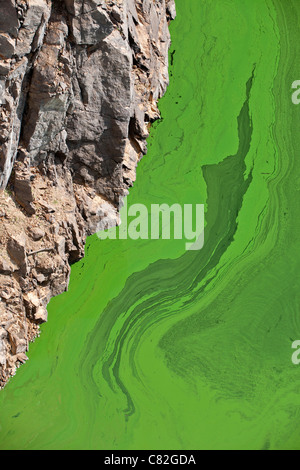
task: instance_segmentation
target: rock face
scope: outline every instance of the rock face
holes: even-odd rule
[[[39,325],[47,319],[47,305],[51,297],[59,294],[67,289],[71,264],[83,256],[86,237],[100,230],[119,223],[119,208],[135,178],[137,163],[147,150],[146,141],[151,123],[159,117],[157,102],[164,93],[168,84],[169,21],[175,18],[175,5],[173,0],[0,0],[0,234],[0,387],[4,386],[8,379],[25,360],[29,342],[39,334]]]

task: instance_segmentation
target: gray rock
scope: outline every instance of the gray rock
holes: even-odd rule
[[[5,366],[6,364],[6,356],[7,350],[6,346],[5,341],[8,335],[7,331],[4,328],[0,327],[0,364],[1,366]]]
[[[45,231],[44,230],[37,227],[33,227],[31,228],[30,229],[30,234],[32,238],[34,241],[38,241],[42,239],[45,235]]]
[[[0,260],[0,274],[4,274],[5,275],[14,273],[17,269],[18,271],[18,267],[9,260],[2,256],[2,258]]]
[[[21,234],[20,235],[12,236],[8,241],[7,245],[7,249],[8,253],[12,260],[19,268],[19,270],[22,275],[26,275],[28,268],[27,264],[26,243],[26,239],[25,235]]]
[[[24,177],[20,177],[16,171],[14,179],[14,186],[15,196],[17,201],[26,211],[29,215],[33,215],[35,213],[35,209],[33,205],[33,201],[32,186],[29,178]]]
[[[14,55],[15,51],[15,39],[12,39],[9,35],[5,34],[0,34],[0,57],[6,59],[10,58]]]
[[[111,34],[114,28],[113,24],[105,10],[100,7],[96,7],[95,9],[88,12],[75,17],[72,20],[72,32],[75,40],[77,44],[86,45],[94,45],[98,43],[105,38]]]
[[[1,13],[0,18],[0,31],[16,38],[19,26],[19,21],[17,11],[15,5],[15,0],[0,0],[0,9]]]

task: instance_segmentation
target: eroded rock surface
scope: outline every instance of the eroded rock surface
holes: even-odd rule
[[[47,305],[50,298],[67,290],[71,264],[83,256],[86,237],[99,230],[119,223],[119,207],[135,179],[137,163],[146,152],[150,124],[159,117],[157,102],[164,93],[168,84],[168,51],[170,44],[168,25],[175,16],[175,0],[0,0],[0,233],[0,388],[14,374],[19,364],[25,362],[29,342],[39,334],[39,325],[47,320]]]

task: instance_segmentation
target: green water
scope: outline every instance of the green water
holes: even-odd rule
[[[29,360],[0,394],[0,449],[300,449],[300,367],[292,364],[292,342],[300,337],[300,256],[299,252],[300,180],[300,108],[291,103],[291,83],[300,78],[299,61],[300,2],[295,0],[176,0],[178,16],[171,26],[173,62],[170,87],[159,105],[164,119],[153,127],[149,141],[149,152],[138,167],[137,181],[128,198],[128,204],[188,204],[205,203],[206,214],[205,245],[201,251],[185,251],[185,242],[178,240],[100,240],[95,236],[88,241],[85,259],[73,267],[69,292],[53,300],[49,307],[49,322],[42,327],[41,337],[30,347]]]

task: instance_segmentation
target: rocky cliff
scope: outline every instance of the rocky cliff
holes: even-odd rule
[[[159,117],[157,102],[164,93],[168,84],[169,21],[175,17],[175,5],[173,0],[0,0],[0,234],[0,388],[4,385],[20,364],[25,361],[29,343],[39,334],[39,325],[47,320],[47,305],[50,299],[67,289],[71,264],[83,256],[86,236],[119,223],[119,208],[135,178],[137,163],[147,150],[146,141],[151,123]]]

